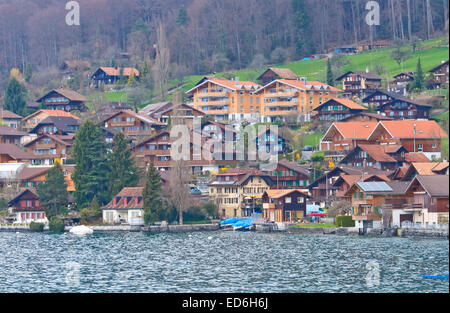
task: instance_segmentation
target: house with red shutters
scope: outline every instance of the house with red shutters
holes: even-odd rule
[[[15,216],[15,223],[28,224],[34,222],[46,223],[47,219],[45,214],[45,210],[41,207],[39,202],[39,198],[34,188],[26,188],[18,194],[9,202],[9,206],[10,210]]]
[[[103,222],[110,224],[118,223],[135,224],[143,224],[144,211],[143,196],[143,191],[144,187],[125,187],[116,195],[113,198],[107,205],[102,207],[103,217]]]

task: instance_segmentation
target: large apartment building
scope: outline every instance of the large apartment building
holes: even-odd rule
[[[342,92],[341,90],[318,81],[307,81],[304,77],[297,80],[278,79],[270,83],[254,92],[255,95],[260,97],[262,105],[261,108],[261,122],[271,122],[279,118],[284,118],[288,115],[304,115],[309,119],[315,108],[331,99],[337,98],[341,96]]]
[[[197,83],[194,88],[186,92],[193,97],[193,107],[203,112],[217,121],[242,120],[258,119],[261,108],[260,98],[252,93],[261,87],[261,86],[253,82],[247,81],[240,81],[239,78],[232,80],[216,77],[205,77]]]

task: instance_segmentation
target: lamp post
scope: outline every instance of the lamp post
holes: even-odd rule
[[[414,154],[416,151],[416,142],[415,138],[416,134],[416,123],[413,124],[414,129],[413,131],[414,137],[413,135],[414,150]]]

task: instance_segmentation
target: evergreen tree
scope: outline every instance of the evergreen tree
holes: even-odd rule
[[[26,82],[29,83],[31,81],[32,75],[32,68],[30,64],[27,64],[24,71],[24,77]]]
[[[189,20],[189,18],[187,12],[187,11],[183,5],[179,10],[178,13],[176,20],[176,24],[179,26],[182,26],[187,24]]]
[[[313,31],[311,30],[309,17],[307,13],[309,7],[304,0],[292,0],[291,4],[292,6],[292,17],[295,30],[294,33],[294,43],[296,50],[297,56],[309,56],[313,51],[313,45],[311,39],[311,34]]]
[[[424,75],[421,64],[421,60],[420,57],[419,57],[416,69],[416,73],[414,77],[414,88],[420,90],[422,90],[424,86]]]
[[[146,77],[149,72],[149,67],[147,63],[147,61],[144,61],[142,65],[142,69],[140,73],[141,78],[142,77]]]
[[[107,162],[107,153],[101,130],[95,125],[91,121],[87,120],[80,128],[75,137],[73,148],[73,156],[76,164],[74,172],[72,176],[75,186],[75,196],[77,209],[88,207],[95,194],[100,204],[106,203],[109,199],[107,188],[107,176],[109,169]]]
[[[45,209],[46,215],[48,219],[57,215],[65,213],[68,203],[68,199],[67,184],[65,181],[63,171],[61,165],[57,162],[54,167],[47,172],[45,183],[37,186],[36,190],[39,197],[39,201],[41,206]]]
[[[134,72],[131,72],[128,78],[128,85],[130,86],[134,84],[135,80]]]
[[[113,143],[113,152],[108,155],[108,163],[109,167],[108,176],[108,188],[109,200],[125,187],[135,187],[137,184],[139,179],[131,153],[127,139],[121,131],[114,136]]]
[[[334,86],[334,76],[332,71],[330,58],[328,58],[327,65],[327,84],[331,86]]]
[[[5,93],[4,105],[4,109],[8,110],[22,116],[26,115],[26,100],[25,102],[26,94],[26,89],[15,77],[11,77],[7,85]]]
[[[148,224],[160,220],[164,219],[166,211],[162,206],[162,202],[161,197],[162,189],[161,178],[159,173],[152,163],[149,168],[147,174],[146,179],[146,183],[143,192],[144,213],[145,223]]]

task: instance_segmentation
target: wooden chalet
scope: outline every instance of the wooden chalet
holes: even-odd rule
[[[68,89],[62,88],[58,88],[60,89],[55,89],[49,92],[37,100],[35,100],[47,109],[54,110],[62,110],[68,112],[76,111],[85,112],[87,108],[84,103],[89,101],[87,98],[74,91]]]
[[[446,61],[442,61],[442,63],[428,71],[431,75],[431,80],[427,82],[435,89],[444,88],[448,88],[449,86],[449,62],[448,60]]]
[[[427,104],[404,97],[399,97],[389,102],[385,103],[379,106],[377,110],[379,114],[383,115],[388,116],[394,119],[428,119],[430,115],[430,111],[433,105]]]
[[[80,126],[79,120],[69,116],[49,116],[37,124],[34,128],[29,131],[30,134],[35,134],[39,135],[46,134],[61,135],[74,135],[78,130]]]
[[[16,145],[12,143],[0,143],[0,163],[29,163],[33,159],[33,155],[23,150]]]
[[[27,134],[25,133],[17,130],[17,129],[6,126],[0,126],[0,143],[8,144],[11,143],[17,145],[21,144],[21,138]]]
[[[391,44],[389,41],[385,40],[376,40],[378,41],[370,42],[363,42],[358,44],[358,50],[359,52],[377,49],[386,48],[392,45]]]
[[[339,121],[350,117],[356,114],[367,111],[367,108],[351,100],[344,98],[338,98],[336,99],[331,99],[315,108],[314,111],[318,113],[313,118],[320,121]]]
[[[18,194],[9,202],[9,206],[12,210],[13,214],[15,214],[15,222],[28,224],[32,222],[39,222],[43,223],[47,222],[45,211],[40,205],[39,198],[35,189],[33,188],[26,188]]]
[[[399,93],[398,93],[390,91],[381,90],[377,90],[362,99],[362,102],[368,106],[376,109],[381,106],[385,104],[393,101],[397,99],[406,99]]]
[[[135,79],[139,79],[141,73],[137,69],[129,67],[120,68],[118,67],[100,67],[92,74],[91,79],[92,84],[97,88],[101,85],[108,85],[115,84],[122,78],[128,79],[130,75],[134,75]]]
[[[264,192],[262,196],[263,208],[263,218],[273,222],[283,222],[292,223],[303,219],[306,214],[306,205],[309,195],[303,191],[298,189],[269,189]]]
[[[345,94],[353,95],[357,95],[361,98],[381,88],[382,78],[378,75],[374,73],[367,71],[349,71],[335,79],[338,81],[341,81],[343,85],[343,89]]]
[[[300,77],[297,75],[291,70],[287,68],[268,68],[268,69],[256,79],[262,83],[262,85],[266,85],[275,80],[280,79],[296,80]]]
[[[399,86],[404,86],[414,80],[414,78],[415,74],[413,72],[405,71],[394,76],[393,79],[394,77],[393,83]]]
[[[307,188],[309,184],[310,172],[307,167],[298,164],[294,162],[291,162],[286,159],[282,159],[275,164],[270,164],[261,167],[261,171],[266,174],[270,176],[274,183],[273,189],[294,189]]]
[[[52,166],[29,166],[22,169],[16,177],[20,187],[29,188],[34,188],[42,184],[46,181],[46,177],[49,170],[52,169]],[[67,191],[70,193],[75,191],[74,183],[71,176],[75,169],[75,165],[61,165],[66,183],[67,183]]]
[[[69,153],[71,146],[72,148],[74,138],[73,135],[67,135],[65,136],[49,134],[42,134],[35,139],[31,141],[24,145],[24,146],[32,155],[33,164],[48,165],[53,165],[56,159],[61,160],[62,163],[65,164],[67,160],[71,158]]]
[[[70,113],[66,112],[62,110],[55,110],[41,109],[29,115],[22,119],[21,124],[21,128],[28,132],[29,131],[33,129],[40,123],[50,116],[61,117],[70,117],[74,119],[79,119],[78,117]]]
[[[377,122],[385,120],[393,120],[393,118],[376,113],[372,113],[363,111],[362,112],[356,113],[347,117],[347,118],[342,119],[341,121],[346,122]]]
[[[399,145],[359,145],[352,150],[341,160],[340,164],[344,165],[348,165],[356,167],[374,167],[381,170],[393,170],[402,165],[404,158],[408,151],[403,146]]]
[[[17,129],[19,126],[21,119],[22,121],[22,116],[19,115],[12,112],[8,110],[4,110],[0,109],[0,120],[3,126],[4,125],[6,124],[6,126]]]

